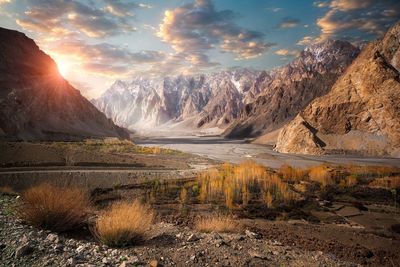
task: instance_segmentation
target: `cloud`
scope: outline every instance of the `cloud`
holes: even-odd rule
[[[275,13],[280,11],[284,9],[277,7],[269,7],[271,8],[266,8],[267,11],[270,11]]]
[[[115,0],[105,0],[106,6],[105,5],[105,10],[116,16],[120,17],[133,16],[132,10],[136,9],[141,5],[134,2],[130,2],[126,3],[121,1]]]
[[[197,0],[193,3],[187,4],[165,12],[163,21],[160,25],[157,34],[163,41],[171,45],[174,50],[181,55],[193,65],[198,66],[204,66],[209,65],[214,66],[218,63],[210,62],[206,54],[209,50],[218,49],[222,52],[233,53],[237,59],[248,59],[257,57],[267,52],[273,44],[263,41],[264,37],[262,33],[250,30],[240,27],[234,23],[234,18],[238,17],[232,10],[216,10],[211,0]]]
[[[73,40],[71,41],[63,41],[54,43],[48,48],[53,54],[60,55],[68,55],[69,60],[73,60],[80,63],[80,67],[85,71],[106,76],[113,76],[124,75],[134,69],[136,65],[157,64],[165,60],[167,56],[163,53],[158,51],[145,50],[137,52],[130,52],[127,48],[104,43],[96,44],[94,45],[88,44],[81,40]]]
[[[299,19],[288,17],[284,17],[281,22],[276,26],[279,28],[290,28],[297,27],[299,25],[300,21]]]
[[[330,5],[329,1],[316,1],[312,4],[315,6],[321,8],[328,7]]]
[[[309,36],[304,36],[302,39],[297,42],[297,45],[307,46],[317,41],[318,38],[317,37]]]
[[[302,51],[294,49],[295,50],[281,49],[280,49],[276,51],[275,50],[275,54],[286,57],[290,56],[291,57],[297,57],[300,53]]]
[[[372,37],[378,37],[384,34],[388,27],[392,26],[400,18],[400,1],[396,0],[382,0],[378,1],[372,0],[332,0],[329,5],[329,9],[325,14],[325,15],[317,20],[317,24],[321,30],[320,40],[324,40],[328,38],[342,38],[345,36],[354,36],[358,35],[362,37],[368,35]]]
[[[27,10],[17,18],[16,22],[25,29],[56,36],[64,36],[74,34],[82,34],[91,37],[101,37],[110,36],[126,32],[131,32],[137,30],[131,24],[130,18],[134,16],[133,10],[142,6],[133,2],[125,2],[118,0],[105,0],[96,2],[97,6],[92,2],[83,2],[76,0],[27,0],[28,6]]]

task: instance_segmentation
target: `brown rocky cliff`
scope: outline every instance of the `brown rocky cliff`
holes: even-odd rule
[[[327,95],[318,98],[305,108],[299,115],[306,123],[310,125],[316,134],[325,143],[324,150],[329,151],[355,152],[363,154],[400,156],[400,76],[399,72],[400,52],[400,22],[388,31],[383,40],[370,43],[362,52],[345,73],[335,84]],[[288,124],[280,134],[276,147],[276,151],[291,153],[305,153],[305,148],[300,149],[296,146],[288,146],[287,143],[293,143],[296,131],[301,130],[293,125],[298,124],[294,121]]]
[[[256,137],[275,130],[281,127],[292,119],[313,100],[317,97],[326,94],[331,88],[339,76],[343,73],[353,60],[359,54],[359,49],[347,42],[334,40],[329,40],[322,43],[313,45],[307,48],[291,63],[268,73],[264,72],[256,79],[253,86],[250,90],[254,95],[259,95],[255,100],[249,101],[242,110],[238,120],[225,131],[224,136],[231,138]]]
[[[85,137],[100,137],[111,136],[128,138],[128,132],[117,126],[102,113],[98,110],[59,74],[56,64],[50,57],[40,50],[33,40],[28,38],[22,33],[16,31],[0,28],[0,134],[7,139],[22,139],[26,140],[49,139],[75,139]]]

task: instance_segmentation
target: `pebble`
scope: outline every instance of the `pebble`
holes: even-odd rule
[[[247,237],[257,239],[261,237],[258,235],[258,234],[246,229],[245,232],[245,233]]]
[[[151,260],[149,264],[150,267],[158,267],[159,265],[157,260]]]
[[[15,257],[16,259],[30,254],[33,252],[33,248],[31,247],[29,243],[25,243],[16,249],[15,253]]]
[[[265,260],[269,258],[265,255],[264,255],[261,253],[251,250],[248,252],[251,257],[253,258],[257,258]]]
[[[198,240],[199,238],[194,234],[192,234],[188,237],[187,242],[193,242]]]
[[[80,246],[76,249],[76,252],[79,254],[84,251],[85,247],[82,245]]]
[[[51,241],[49,242],[59,243],[59,239],[58,235],[50,233],[46,238],[46,240]]]

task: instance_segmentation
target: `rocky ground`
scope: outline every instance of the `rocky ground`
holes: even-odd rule
[[[92,238],[84,231],[80,233],[59,234],[37,229],[25,224],[15,216],[13,209],[19,198],[15,196],[2,195],[0,201],[1,208],[0,221],[0,266],[138,266],[274,266],[357,266],[357,264],[340,260],[331,254],[320,251],[305,251],[301,249],[284,245],[278,241],[264,237],[259,233],[246,229],[240,234],[199,233],[187,227],[163,222],[158,222],[151,231],[151,235],[147,241],[134,247],[119,249],[113,249],[101,244]]]

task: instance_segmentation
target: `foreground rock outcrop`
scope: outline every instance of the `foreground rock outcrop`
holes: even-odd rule
[[[280,152],[293,153],[314,154],[324,152],[340,152],[400,157],[400,48],[400,22],[388,31],[382,40],[370,43],[336,83],[328,94],[316,99],[301,112],[296,119],[289,123],[281,132],[275,149]],[[306,134],[299,134],[299,131],[306,131]],[[303,129],[306,123],[308,130]],[[319,147],[316,152],[314,147]],[[310,135],[316,137],[310,139]]]
[[[122,137],[129,137],[125,130],[117,126],[87,100],[59,74],[56,63],[50,57],[40,50],[33,40],[28,38],[22,33],[16,31],[0,28],[0,136],[7,139],[41,140],[58,139],[78,139],[84,137],[103,137],[107,136]]]

